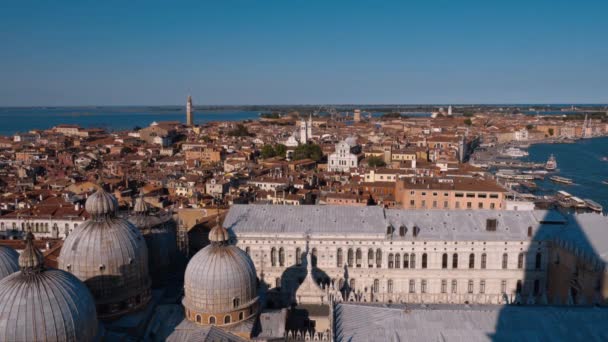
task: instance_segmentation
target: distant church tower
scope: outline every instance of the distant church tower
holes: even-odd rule
[[[355,109],[354,112],[354,118],[353,116],[354,122],[360,122],[361,120],[361,113],[360,109]]]
[[[193,125],[193,111],[192,98],[190,95],[187,97],[186,114],[186,124],[190,126]]]
[[[308,141],[308,140],[312,138],[312,116],[309,116],[309,117],[308,121],[302,120],[301,119],[300,126],[300,143],[305,145]]]

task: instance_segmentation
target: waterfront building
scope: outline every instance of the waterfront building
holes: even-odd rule
[[[550,211],[509,211],[401,210],[376,207],[233,205],[223,223],[234,231],[238,246],[252,258],[260,279],[265,278],[271,288],[276,288],[280,294],[278,301],[291,302],[303,277],[301,269],[304,253],[309,246],[318,281],[334,300],[394,303],[502,304],[507,303],[604,303],[608,297],[608,287],[600,281],[605,275],[603,251],[608,250],[608,240],[599,237],[600,229],[608,224],[608,217],[592,214],[566,216]],[[591,271],[582,277],[588,277],[576,287],[571,284],[572,273],[563,272],[561,281],[550,269],[554,268],[556,244],[562,245]],[[597,238],[585,249],[579,245],[586,233]],[[575,291],[574,299],[564,301],[563,294],[552,295],[563,287],[566,299],[573,296],[567,291]],[[576,242],[559,243],[569,237],[576,237]]]
[[[464,177],[450,177],[440,178],[418,177],[399,180],[396,183],[396,197],[397,205],[403,208],[412,209],[425,209],[478,210],[490,209],[493,210],[505,210],[505,201],[507,190],[498,185],[494,180]]]
[[[194,122],[193,119],[193,109],[192,98],[190,95],[187,97],[186,110],[186,123],[188,126],[192,126]]]
[[[86,284],[95,299],[98,314],[101,319],[113,319],[140,309],[146,305],[151,298],[150,281],[148,270],[148,252],[144,238],[140,232],[135,226],[125,219],[117,217],[118,204],[116,198],[102,188],[89,197],[85,204],[85,209],[92,217],[78,226],[65,240],[58,259],[59,268],[73,274]]]

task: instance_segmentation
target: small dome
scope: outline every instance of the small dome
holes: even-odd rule
[[[228,232],[225,228],[220,225],[216,225],[210,232],[209,234],[209,238],[210,242],[215,243],[224,243],[228,242],[230,238]]]
[[[185,293],[183,304],[191,314],[216,315],[232,313],[239,311],[243,313],[241,320],[251,317],[257,311],[257,279],[255,267],[250,257],[238,247],[228,244],[228,234],[225,228],[217,225],[210,234],[210,239],[212,243],[201,250],[190,260],[186,269],[184,285]],[[236,323],[239,319],[231,318],[230,323]],[[217,319],[216,324],[221,325],[222,321]]]
[[[87,200],[87,211],[90,205],[96,210],[93,218],[82,223],[65,239],[58,260],[60,269],[67,271],[73,274],[86,284],[96,301],[99,316],[103,318],[117,317],[123,314],[136,310],[145,304],[150,298],[150,280],[148,272],[148,252],[145,241],[140,231],[132,224],[126,220],[115,216],[116,201],[112,195],[102,191],[98,191]]]
[[[136,200],[134,206],[133,211],[138,214],[147,214],[149,211],[149,206],[147,202],[145,200],[142,193]]]
[[[93,194],[87,199],[85,204],[85,208],[88,213],[94,217],[114,216],[118,208],[118,203],[115,197],[101,188]]]
[[[98,323],[93,298],[85,285],[72,275],[64,271],[52,269],[45,270],[42,261],[40,252],[34,247],[32,237],[28,236],[24,252],[25,256],[19,260],[22,265],[22,270],[14,273],[0,280],[0,341],[93,341],[98,339]]]
[[[19,270],[18,260],[20,254],[13,249],[9,247],[5,246],[0,246],[0,280],[9,275]]]

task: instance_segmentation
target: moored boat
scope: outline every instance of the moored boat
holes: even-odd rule
[[[553,171],[557,169],[557,163],[555,158],[553,154],[551,154],[548,160],[545,165],[545,169],[548,171]]]
[[[591,210],[595,212],[600,212],[600,214],[603,210],[603,206],[598,203],[592,200],[588,199],[584,199],[585,202],[587,207]]]
[[[573,180],[571,179],[559,176],[551,176],[549,179],[554,182],[568,185],[573,184]]]

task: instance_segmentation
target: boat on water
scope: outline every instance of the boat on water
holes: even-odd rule
[[[554,182],[568,185],[573,184],[573,180],[571,179],[559,176],[551,176],[549,179]]]
[[[521,172],[524,174],[541,175],[545,175],[549,173],[549,171],[545,170],[525,170]]]
[[[601,213],[603,210],[603,206],[598,203],[590,199],[584,199],[585,202],[587,207],[592,211]]]
[[[548,171],[553,171],[557,169],[557,163],[555,158],[553,154],[551,154],[545,165],[545,169]]]
[[[603,179],[602,184],[608,185],[608,179],[604,180]]]
[[[501,154],[507,156],[511,157],[516,158],[524,157],[529,155],[529,153],[519,148],[513,147],[509,147],[501,152]]]

